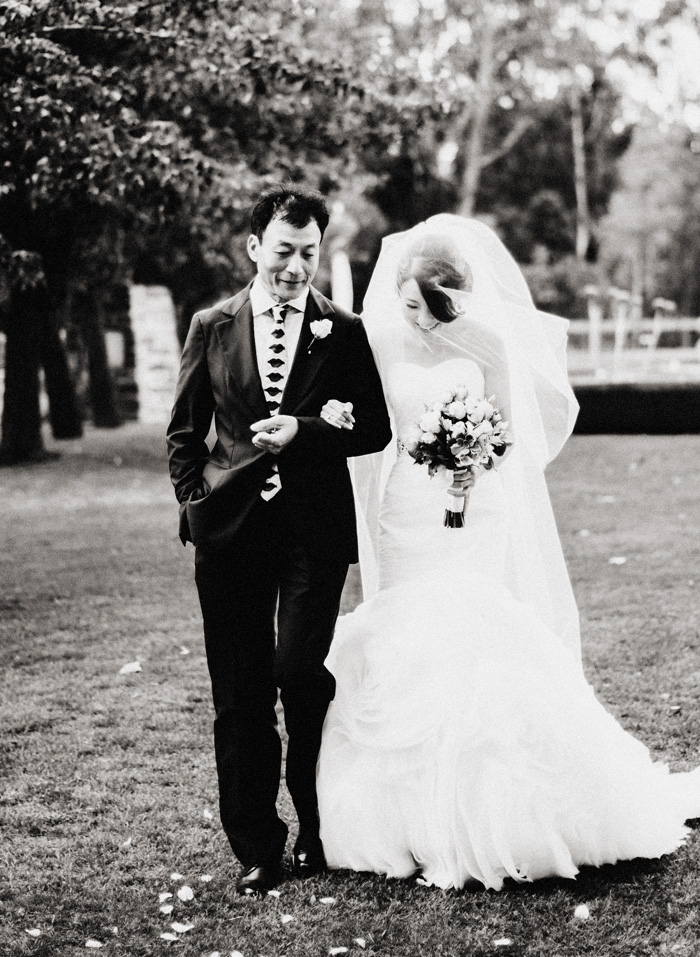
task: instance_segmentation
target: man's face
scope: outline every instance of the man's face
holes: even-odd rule
[[[313,219],[304,227],[298,228],[278,217],[274,217],[265,230],[260,241],[254,234],[249,237],[247,247],[250,258],[256,263],[258,275],[266,291],[278,302],[285,302],[297,298],[312,281],[318,268],[321,233],[317,223]]]

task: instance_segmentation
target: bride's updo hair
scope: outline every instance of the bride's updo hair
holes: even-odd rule
[[[397,285],[399,290],[408,279],[415,279],[428,308],[435,319],[448,324],[463,313],[460,305],[439,287],[465,292],[471,291],[473,283],[472,273],[468,263],[454,243],[447,237],[436,235],[421,236],[412,243],[399,264],[397,272]]]

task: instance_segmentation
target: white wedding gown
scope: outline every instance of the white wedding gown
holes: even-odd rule
[[[337,690],[326,720],[318,770],[321,834],[329,866],[406,877],[420,871],[425,880],[442,888],[461,887],[471,880],[499,890],[507,876],[520,881],[555,875],[572,878],[580,867],[639,857],[657,857],[678,848],[688,833],[683,821],[700,815],[700,773],[672,774],[606,712],[583,677],[580,662],[541,621],[534,607],[516,601],[503,586],[508,504],[498,472],[482,473],[471,493],[463,530],[442,527],[449,473],[433,479],[404,452],[398,457],[387,483],[380,514],[379,591],[339,622],[327,665],[337,679]],[[441,389],[463,384],[483,396],[483,376],[474,361],[458,358],[428,369],[405,362],[394,367],[386,388],[400,439],[421,415],[424,400]]]

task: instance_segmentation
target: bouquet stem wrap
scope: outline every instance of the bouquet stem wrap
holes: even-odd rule
[[[471,489],[464,487],[469,475],[469,469],[462,469],[453,471],[453,480],[447,491],[448,498],[443,523],[446,528],[464,528],[465,520],[464,516]]]

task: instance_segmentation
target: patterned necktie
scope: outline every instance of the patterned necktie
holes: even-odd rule
[[[284,321],[289,308],[287,304],[281,305],[277,304],[272,309],[274,324],[271,334],[267,353],[263,385],[270,417],[276,415],[279,411],[282,396],[287,376],[287,359]],[[268,501],[274,497],[281,488],[280,478],[277,463],[274,463],[260,494],[263,499]]]

